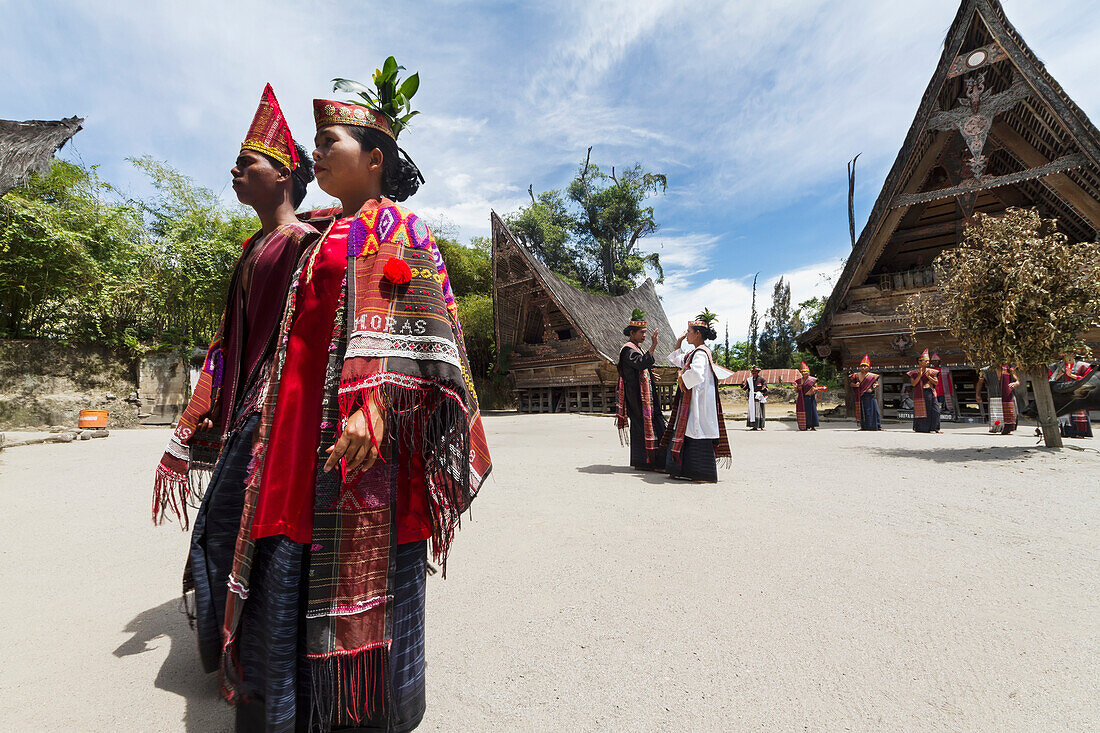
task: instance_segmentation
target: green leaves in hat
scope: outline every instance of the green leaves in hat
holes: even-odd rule
[[[640,321],[645,319],[646,312],[638,308],[634,308],[631,317],[630,321]]]
[[[704,322],[709,326],[712,326],[718,319],[717,315],[705,308],[704,311],[697,316],[696,320]]]
[[[419,88],[419,77],[417,72],[402,81],[398,75],[398,71],[404,71],[405,67],[397,65],[395,57],[391,56],[386,59],[381,69],[377,69],[372,77],[375,89],[370,88],[354,80],[339,78],[333,79],[335,91],[355,92],[362,100],[348,100],[350,103],[368,107],[384,115],[389,122],[396,138],[412,118],[420,112],[411,109],[411,99]]]

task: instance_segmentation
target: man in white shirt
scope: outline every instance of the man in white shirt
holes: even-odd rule
[[[663,441],[669,448],[666,460],[666,469],[671,477],[699,482],[717,482],[717,459],[721,458],[728,463],[731,459],[718,393],[718,382],[732,373],[713,364],[712,354],[704,342],[716,339],[717,335],[712,326],[716,316],[708,311],[689,322],[687,331],[678,340],[677,349],[668,356],[669,363],[681,369],[671,420]]]

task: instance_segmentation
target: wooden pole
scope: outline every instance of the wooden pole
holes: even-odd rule
[[[1043,435],[1045,446],[1049,448],[1061,448],[1063,445],[1056,412],[1045,366],[1041,365],[1028,370],[1028,375],[1031,380],[1035,395],[1039,422]]]

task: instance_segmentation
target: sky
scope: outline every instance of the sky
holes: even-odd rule
[[[592,161],[604,167],[638,164],[668,176],[668,193],[651,200],[661,227],[643,246],[659,253],[666,272],[658,293],[675,328],[706,306],[720,315],[719,332],[728,321],[731,340],[743,340],[748,326],[752,278],[759,272],[758,304],[762,313],[779,276],[791,283],[793,303],[828,293],[849,249],[846,162],[860,152],[856,198],[857,231],[863,225],[933,73],[959,0],[787,0],[508,2],[403,2],[385,6],[353,1],[222,0],[77,2],[0,0],[0,119],[53,119],[75,115],[88,119],[60,157],[99,167],[104,178],[138,194],[147,186],[125,158],[146,155],[166,161],[231,203],[230,170],[265,83],[272,83],[296,137],[308,145],[313,131],[311,99],[332,97],[332,77],[363,80],[390,54],[422,80],[413,105],[422,112],[400,139],[428,180],[406,205],[463,241],[488,234],[490,209],[505,215],[528,202],[527,191],[565,187],[593,145]],[[1008,17],[1070,95],[1094,120],[1100,119],[1100,16],[1094,0],[1002,0]],[[313,185],[306,204],[330,201]]]

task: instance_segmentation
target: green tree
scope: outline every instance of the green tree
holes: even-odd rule
[[[727,345],[717,345],[714,350],[716,360],[728,369],[734,371],[747,370],[751,365],[749,356],[750,351],[748,342],[734,342]]]
[[[107,188],[94,168],[86,168],[55,159],[47,175],[34,175],[27,184],[8,193],[0,202],[0,335],[15,338],[102,336],[103,294],[119,282],[130,279],[143,254],[145,236],[139,211],[127,205],[104,201],[102,194]]]
[[[790,306],[790,285],[781,277],[774,286],[772,304],[765,314],[765,328],[759,340],[760,359],[764,368],[791,368],[795,334],[793,325],[794,315]]]
[[[504,217],[510,229],[520,242],[553,271],[575,285],[581,285],[584,279],[580,265],[580,256],[571,238],[574,221],[567,208],[565,199],[560,191],[552,190],[540,193],[537,198],[529,188],[532,204]]]
[[[242,207],[225,208],[214,195],[165,164],[146,158],[131,161],[150,178],[156,193],[144,199],[124,199],[92,169],[55,159],[47,176],[34,176],[26,185],[8,193],[0,203],[0,334],[8,337],[73,339],[134,348],[141,344],[206,344],[212,336],[224,306],[229,279],[245,238],[258,228],[258,221]]]
[[[613,295],[623,294],[633,289],[649,268],[657,274],[658,283],[664,280],[658,253],[647,253],[641,249],[642,240],[659,230],[653,208],[645,205],[646,200],[667,190],[666,175],[647,171],[639,163],[616,174],[614,166],[607,173],[591,162],[591,147],[588,156],[565,191],[547,191],[535,197],[531,191],[532,204],[505,217],[514,234],[556,273],[588,290]]]
[[[914,331],[920,327],[945,328],[957,338],[973,364],[1015,364],[1027,372],[1035,392],[1040,423],[1047,447],[1060,447],[1062,443],[1045,366],[1065,353],[1090,353],[1082,337],[1089,328],[1100,324],[1100,242],[1072,243],[1057,227],[1057,220],[1044,219],[1034,210],[1010,208],[1001,216],[978,213],[964,231],[960,246],[942,252],[933,263],[937,289],[911,296],[901,310],[907,314]]]
[[[756,364],[759,359],[759,317],[756,305],[757,282],[759,273],[755,273],[752,288],[751,310],[748,337],[748,355],[750,366]]]
[[[452,239],[437,236],[436,240],[447,267],[452,288],[457,296],[465,296],[474,294],[491,295],[492,279],[491,242],[485,237],[473,237],[470,247],[462,245]]]
[[[807,300],[800,302],[795,310],[793,317],[793,327],[795,334],[799,334],[815,326],[819,321],[824,312],[827,298],[816,296]]]

